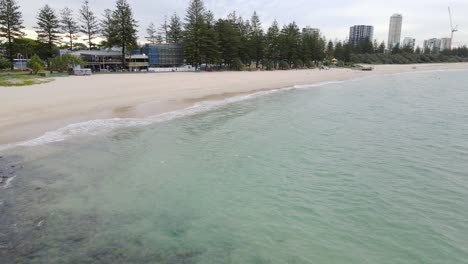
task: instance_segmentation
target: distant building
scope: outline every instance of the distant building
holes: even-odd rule
[[[181,44],[146,44],[142,49],[142,53],[146,54],[149,59],[149,65],[152,67],[175,67],[180,66],[184,64],[184,55],[183,48]]]
[[[81,50],[77,51],[71,51],[65,52],[61,51],[59,55],[69,54],[81,57],[84,63],[82,67],[90,69],[94,72],[107,72],[118,71],[122,70],[122,55],[120,51],[104,50]],[[130,55],[125,57],[125,63],[129,70],[138,70],[147,69],[149,65],[148,60],[148,56],[141,54],[136,55]]]
[[[356,45],[361,41],[367,38],[372,41],[373,39],[374,28],[373,26],[363,25],[357,25],[350,27],[349,40],[351,44]]]
[[[436,38],[431,38],[433,39],[425,40],[424,43],[424,49],[425,51],[429,51],[433,53],[436,53],[440,51],[441,49],[441,40]]]
[[[402,44],[402,47],[409,47],[413,49],[415,48],[415,38],[407,37],[405,37]]]
[[[320,35],[320,29],[316,28],[312,28],[309,26],[305,27],[307,28],[303,28],[302,33],[305,35]]]
[[[451,49],[451,45],[452,43],[451,38],[440,38],[441,42],[440,51],[446,50],[450,50]]]
[[[393,14],[390,18],[389,32],[387,45],[389,50],[396,46],[396,45],[400,43],[401,37],[402,24],[403,18],[401,14]]]

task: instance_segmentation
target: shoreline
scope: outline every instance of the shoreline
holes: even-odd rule
[[[39,138],[49,131],[54,131],[75,124],[93,120],[120,118],[145,118],[188,108],[197,103],[208,101],[221,100],[237,96],[269,91],[301,85],[313,85],[336,81],[345,81],[364,77],[403,73],[446,70],[463,70],[468,69],[468,63],[451,63],[445,64],[374,65],[374,71],[368,72],[337,68],[328,71],[315,69],[311,70],[268,71],[246,72],[226,72],[176,73],[154,73],[131,75],[95,75],[87,77],[73,76],[66,78],[61,78],[49,83],[23,87],[0,87],[0,97],[4,103],[0,104],[0,145],[7,145]]]

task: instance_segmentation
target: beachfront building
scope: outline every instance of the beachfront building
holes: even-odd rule
[[[114,72],[122,70],[122,55],[120,51],[116,50],[80,50],[76,51],[60,50],[59,55],[69,54],[81,57],[84,63],[82,67],[86,69],[90,69],[94,72]],[[146,70],[149,65],[148,60],[148,56],[141,54],[134,55],[130,55],[125,57],[126,66],[129,70],[133,71],[138,70]]]
[[[351,44],[356,45],[363,40],[367,38],[372,41],[373,39],[374,28],[373,26],[363,25],[357,25],[350,27],[349,40]]]
[[[146,44],[141,50],[144,55],[145,53],[148,57],[148,62],[150,67],[178,67],[184,65],[184,54],[183,49],[181,44]]]
[[[387,48],[390,50],[400,43],[401,37],[402,24],[403,18],[401,14],[394,14],[390,17],[389,32],[388,37]]]
[[[407,37],[405,37],[402,44],[402,47],[408,47],[412,49],[416,48],[415,47],[415,38]]]
[[[61,54],[67,53],[73,55],[81,57],[84,63],[81,67],[90,69],[94,72],[111,71],[117,71],[121,70],[122,56],[120,51],[104,50],[80,50],[76,51],[60,51]]]
[[[431,38],[433,39],[425,40],[424,43],[424,50],[427,51],[434,53],[436,53],[440,51],[441,49],[441,40],[436,38]]]

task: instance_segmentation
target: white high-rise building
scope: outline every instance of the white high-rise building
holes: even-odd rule
[[[396,46],[396,45],[400,43],[401,38],[402,24],[403,18],[401,14],[395,14],[390,17],[390,21],[388,39],[387,46],[389,50]]]
[[[446,50],[450,50],[451,48],[451,38],[441,38],[440,41],[441,39],[440,51]]]
[[[432,39],[426,40],[424,42],[424,50],[436,53],[440,51],[441,47],[441,39],[433,38]]]
[[[415,48],[415,38],[407,37],[405,37],[402,44],[402,48],[405,47],[409,47],[413,49]]]

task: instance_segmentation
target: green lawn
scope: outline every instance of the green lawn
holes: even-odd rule
[[[44,77],[37,75],[32,75],[28,72],[2,72],[4,73],[0,73],[0,86],[25,86],[37,84],[50,82],[52,79]]]

